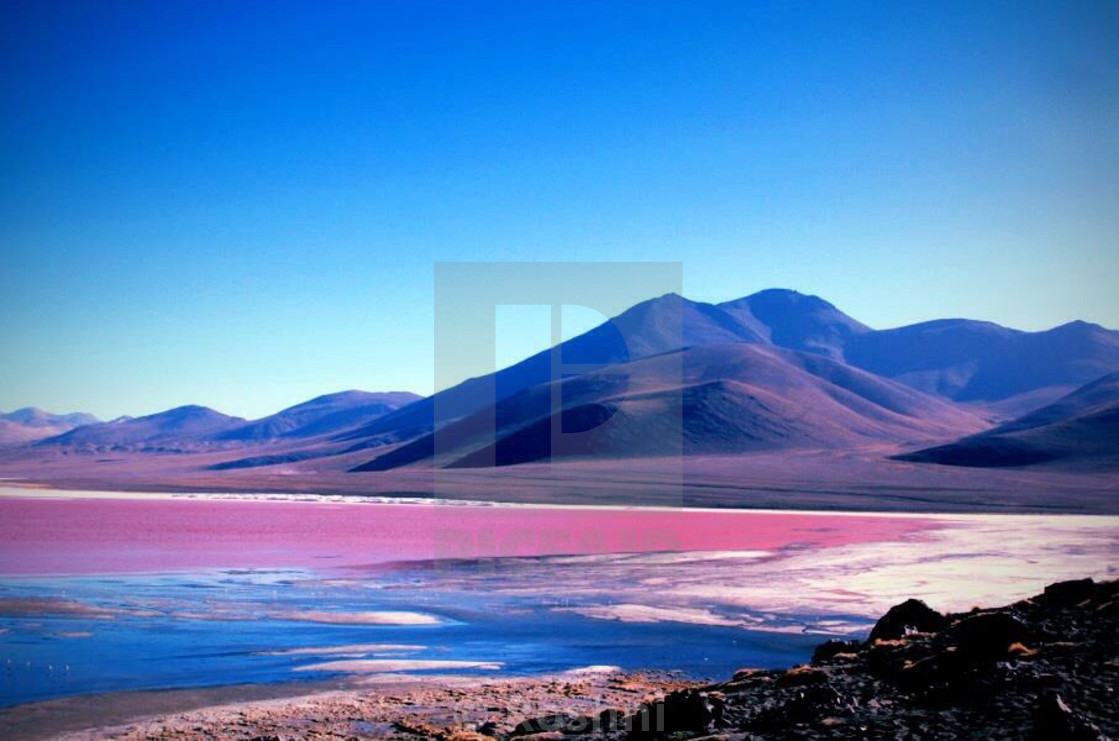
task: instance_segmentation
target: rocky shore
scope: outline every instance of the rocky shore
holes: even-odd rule
[[[202,709],[69,735],[65,738],[177,739],[196,738],[272,741],[301,738],[379,738],[484,741],[515,739],[680,739],[710,737],[726,739],[947,739],[970,738],[1041,739],[1114,739],[1119,729],[1119,581],[1097,583],[1087,579],[1053,584],[1040,595],[1003,607],[942,615],[916,599],[897,605],[878,621],[867,641],[828,641],[817,648],[811,663],[785,670],[742,669],[728,681],[710,684],[682,681],[670,675],[634,675],[600,669],[555,677],[513,680],[461,678],[346,691]]]
[[[1119,727],[1119,582],[1096,583],[1087,579],[1053,584],[1041,595],[1004,607],[943,616],[916,599],[897,605],[880,619],[866,642],[830,641],[818,647],[811,663],[783,671],[741,670],[729,682],[672,692],[625,718],[566,719],[568,734],[580,723],[599,738],[692,738],[717,734],[724,739],[985,738],[1067,740],[1114,738]]]

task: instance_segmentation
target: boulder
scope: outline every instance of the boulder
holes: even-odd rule
[[[617,708],[608,708],[600,712],[596,718],[597,726],[597,731],[607,733],[613,733],[623,730],[625,726],[626,714],[624,710]]]
[[[724,699],[721,693],[709,692],[688,689],[669,693],[663,700],[643,706],[630,720],[631,738],[646,738],[675,733],[706,733],[721,725],[723,716]]]
[[[870,634],[870,641],[898,639],[912,632],[926,633],[940,631],[947,623],[947,619],[941,614],[932,609],[921,600],[910,599],[891,608],[876,624]]]
[[[1047,604],[1064,607],[1077,605],[1093,597],[1097,590],[1097,584],[1090,578],[1065,581],[1052,584],[1045,588],[1042,597]]]

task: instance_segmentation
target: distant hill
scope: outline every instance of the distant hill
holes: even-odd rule
[[[37,442],[38,447],[62,447],[95,450],[174,452],[191,452],[221,447],[249,446],[283,440],[294,440],[337,434],[366,423],[394,410],[419,400],[420,396],[407,392],[374,393],[352,390],[321,396],[254,421],[226,415],[203,406],[189,405],[138,418],[124,418],[56,433]]]
[[[967,437],[953,443],[898,456],[901,460],[948,465],[978,467],[1005,467],[1043,464],[1067,468],[1119,469],[1119,373],[1113,373],[1090,383],[1050,405],[988,431]]]
[[[27,407],[8,413],[0,413],[0,445],[20,444],[58,435],[80,426],[98,423],[98,419],[94,415],[83,413],[53,414],[34,407]]]
[[[188,405],[144,417],[128,418],[80,427],[60,435],[39,441],[36,446],[61,446],[97,450],[141,450],[187,452],[225,432],[244,424],[244,419],[223,414],[203,406]]]
[[[374,471],[415,464],[467,467],[510,465],[547,459],[554,452],[558,458],[616,458],[672,455],[719,454],[811,448],[844,448],[879,443],[942,439],[983,428],[984,422],[970,412],[907,387],[817,355],[747,343],[696,346],[605,368],[603,372],[568,378],[556,384],[542,384],[523,390],[439,430],[376,458],[355,470]],[[553,452],[552,426],[588,434],[565,438]],[[554,391],[563,402],[555,415],[550,405]],[[497,427],[496,439],[489,433],[495,419]],[[440,461],[433,460],[438,440]]]
[[[418,395],[408,392],[374,393],[356,390],[351,390],[322,396],[288,408],[274,414],[221,433],[217,439],[248,441],[257,441],[281,438],[303,438],[340,432],[369,422],[395,410],[421,399]]]
[[[1007,328],[988,322],[954,319],[936,321],[860,335],[847,345],[844,355],[849,363],[925,391],[963,402],[1003,402],[1025,396],[1029,402],[1028,408],[1037,408],[1105,374],[1119,370],[1119,332],[1084,322],[1073,322],[1042,332],[1026,332]]]

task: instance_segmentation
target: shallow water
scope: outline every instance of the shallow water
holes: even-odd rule
[[[809,513],[664,511],[288,501],[216,501],[206,498],[0,498],[0,706],[78,693],[264,682],[405,672],[516,674],[566,671],[594,665],[681,670],[693,675],[719,677],[743,666],[783,666],[805,660],[825,634],[862,634],[881,610],[908,596],[924,597],[941,610],[1006,601],[1031,594],[1057,578],[1115,575],[1119,519],[1096,517],[911,517]]]
[[[688,670],[702,675],[723,675],[748,657],[751,663],[778,666],[802,659],[819,638],[799,635],[774,636],[731,628],[668,623],[633,624],[592,619],[557,610],[537,598],[492,599],[460,591],[418,596],[412,590],[322,585],[303,572],[217,574],[65,580],[5,581],[3,597],[59,594],[115,612],[113,617],[68,616],[3,619],[10,632],[0,637],[0,662],[6,666],[0,681],[0,704],[6,705],[82,692],[292,680],[334,675],[333,671],[302,671],[322,663],[357,659],[398,662],[440,662],[432,671],[493,674],[495,667],[443,669],[441,662],[498,662],[501,673],[518,674],[562,671],[596,664]],[[294,618],[284,614],[315,610],[340,614],[416,609],[441,621],[433,625],[330,624]]]

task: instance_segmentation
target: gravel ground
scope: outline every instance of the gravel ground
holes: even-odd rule
[[[666,675],[626,674],[609,671],[538,678],[505,680],[454,677],[405,680],[395,676],[389,684],[302,696],[223,705],[136,720],[123,725],[62,734],[55,738],[73,741],[80,739],[204,739],[269,741],[273,739],[438,738],[465,741],[481,737],[510,736],[524,718],[554,715],[596,715],[609,708],[628,713],[670,691],[698,686]]]

